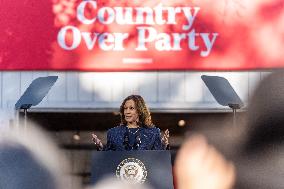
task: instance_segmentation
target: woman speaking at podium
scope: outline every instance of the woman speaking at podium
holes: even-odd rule
[[[151,120],[151,116],[149,110],[146,105],[144,99],[139,95],[131,95],[124,99],[120,107],[120,111],[121,121],[120,125],[110,129],[107,132],[107,143],[105,147],[99,138],[93,133],[91,138],[99,150],[126,151],[135,150],[164,150],[168,148],[169,144],[169,131],[166,129],[165,134],[161,137],[160,129],[153,124]]]

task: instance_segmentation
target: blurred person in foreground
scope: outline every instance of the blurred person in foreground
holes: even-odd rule
[[[92,140],[96,145],[99,150],[125,151],[138,150],[163,150],[168,148],[169,144],[169,132],[170,131],[166,130],[164,135],[165,136],[161,137],[160,129],[156,127],[152,122],[150,112],[143,98],[139,95],[130,95],[124,99],[120,107],[121,122],[120,125],[110,129],[107,132],[107,143],[105,147],[99,138],[93,133],[92,136]]]
[[[231,188],[240,189],[280,189],[284,188],[283,176],[284,174],[284,86],[284,73],[283,70],[274,73],[265,78],[256,89],[253,96],[249,102],[246,128],[238,128],[245,131],[238,141],[242,143],[235,149],[234,166],[225,160],[223,156],[207,144],[205,138],[201,136],[196,136],[188,139],[178,153],[175,166],[175,172],[177,184],[177,189],[191,189],[195,188],[200,189],[227,189]]]
[[[65,159],[48,137],[41,131],[37,129],[30,124],[28,124],[28,129],[23,129],[19,128],[6,130],[0,129],[1,138],[0,139],[0,188],[3,189],[61,189],[70,188],[66,182],[71,180],[67,174],[70,174],[68,165]]]
[[[203,135],[194,135],[189,137],[181,147],[177,154],[176,160],[175,161],[174,172],[176,183],[176,189],[232,189],[235,182],[235,169],[233,164],[225,159],[223,155],[216,150],[213,146],[209,145]]]
[[[236,189],[280,189],[284,188],[284,184],[283,180],[284,176],[284,71],[278,71],[265,78],[259,85],[255,91],[253,97],[250,101],[248,111],[247,132],[243,143],[239,152],[239,157],[236,158],[237,178]]]

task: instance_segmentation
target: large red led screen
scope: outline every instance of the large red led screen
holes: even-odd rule
[[[284,66],[284,0],[164,0],[159,1],[153,0],[144,1],[138,0],[127,1],[123,0],[2,0],[0,7],[0,70],[69,70],[92,71],[119,71],[142,70],[243,70],[277,68]]]

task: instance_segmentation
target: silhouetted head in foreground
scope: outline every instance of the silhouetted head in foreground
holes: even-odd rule
[[[22,145],[12,142],[8,144],[1,144],[0,147],[0,189],[34,189],[38,188],[45,189],[57,189],[58,187],[53,174],[38,160],[36,158],[32,153],[32,152]]]
[[[69,175],[69,168],[65,159],[46,135],[41,131],[34,128],[29,124],[27,129],[16,128],[18,129],[0,130],[1,137],[0,140],[0,188],[3,189],[61,189],[69,187],[67,182],[67,172]]]
[[[249,130],[247,142],[245,151],[248,153],[263,153],[264,150],[273,148],[276,146],[282,145],[284,141],[284,72],[277,72],[269,76],[262,81],[256,90],[253,97],[250,102],[248,112],[248,124]]]
[[[248,128],[247,137],[242,147],[242,150],[240,154],[240,160],[236,162],[238,171],[237,182],[236,188],[248,189],[252,189],[256,188],[261,189],[275,189],[284,188],[283,176],[284,174],[284,144],[283,146],[284,138],[284,72],[277,72],[270,75],[261,82],[255,92],[253,97],[250,102],[248,110]]]

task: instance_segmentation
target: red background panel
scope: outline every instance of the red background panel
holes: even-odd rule
[[[178,14],[176,18],[177,24],[161,25],[153,25],[149,26],[160,32],[167,33],[170,37],[174,33],[189,33],[193,29],[198,33],[210,33],[210,40],[213,36],[212,33],[219,33],[209,55],[204,57],[200,56],[200,52],[205,48],[204,41],[201,40],[200,36],[196,36],[195,44],[199,48],[194,51],[188,48],[186,39],[181,43],[182,51],[158,51],[155,47],[155,42],[147,43],[148,51],[139,51],[135,50],[138,41],[137,30],[137,25],[121,25],[115,24],[106,25],[98,22],[88,25],[81,23],[77,17],[77,7],[83,1],[79,0],[2,0],[0,8],[0,70],[69,70],[92,71],[119,71],[142,70],[244,70],[277,68],[284,67],[284,0],[264,0],[254,1],[200,0],[192,2],[184,1],[110,1],[97,1],[98,9],[90,7],[86,10],[85,16],[91,18],[96,15],[99,8],[106,7],[154,7],[161,3],[165,7],[201,7],[192,26],[189,30],[184,31],[180,28],[186,21],[182,14]],[[128,33],[129,37],[123,43],[125,50],[121,51],[102,51],[97,43],[90,51],[82,39],[80,45],[72,50],[65,50],[58,45],[57,37],[60,30],[66,26],[74,26],[82,32],[90,32],[92,38],[94,33],[115,32]],[[137,59],[142,62],[125,63],[126,58]],[[65,42],[71,43],[74,39],[69,32]],[[171,45],[174,42],[171,37]]]

